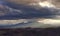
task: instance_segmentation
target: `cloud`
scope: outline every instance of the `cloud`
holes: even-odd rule
[[[52,19],[56,18],[60,18],[60,9],[55,8],[41,7],[40,5],[40,7],[37,5],[33,6],[29,5],[18,4],[11,2],[2,1],[2,3],[0,3],[1,6],[0,7],[1,8],[0,11],[1,15],[0,13],[0,25],[1,28],[8,28],[6,27],[11,28],[13,27],[14,28],[29,27],[42,27],[40,28],[44,27],[42,28],[47,27],[53,27],[54,25],[53,26],[50,24],[42,24],[37,22],[37,20],[40,20],[37,18],[41,18],[39,19],[44,20],[46,18],[47,20],[47,18],[50,19],[54,18]],[[3,24],[5,23],[6,24],[5,25]],[[1,23],[2,22],[4,22],[4,23]],[[42,19],[43,17],[44,19]],[[2,13],[3,13],[3,14],[2,15]],[[35,20],[35,18],[36,18],[36,19]],[[18,20],[17,21],[17,19],[18,19]],[[8,22],[7,23],[7,21],[8,21]],[[48,22],[47,21],[47,23],[48,23]],[[9,25],[9,23],[10,23],[10,24]],[[55,27],[56,27],[56,26],[55,25]]]
[[[30,6],[30,5],[29,6],[28,5],[22,5],[22,4],[17,5],[19,4],[11,3],[11,2],[5,2],[5,1],[4,2],[0,4],[1,6],[3,6],[4,8],[2,8],[0,7],[2,10],[0,10],[1,11],[1,13],[3,13],[3,14],[0,14],[1,15],[0,17],[0,19],[30,19],[30,18],[55,18],[56,17],[56,15],[60,15],[60,9],[56,9],[56,8],[48,8],[48,7],[42,7],[38,9],[35,9],[38,8],[39,6]],[[2,10],[4,10],[2,11]],[[5,4],[4,4],[5,3]],[[4,14],[4,15],[3,14]],[[2,15],[3,15],[3,16]],[[57,18],[58,18],[58,17]]]

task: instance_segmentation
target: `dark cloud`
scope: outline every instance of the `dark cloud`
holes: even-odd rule
[[[46,8],[48,7],[43,8],[39,8],[38,10],[32,6],[25,5],[19,4],[20,5],[13,3],[8,2],[4,2],[0,4],[5,8],[2,8],[0,7],[2,10],[1,11],[6,15],[0,16],[0,19],[24,19],[37,18],[54,18],[56,14],[57,15],[60,15],[60,11],[59,13],[60,10],[59,10],[52,8]],[[36,7],[36,6],[35,5],[35,7]]]
[[[29,5],[17,4],[12,2],[0,1],[0,5],[2,5],[2,7],[0,6],[0,12],[1,14],[0,14],[0,20],[25,19],[27,20],[27,19],[30,19],[31,21],[28,20],[28,22],[27,23],[24,23],[25,21],[24,22],[18,23],[14,25],[12,23],[11,25],[8,24],[8,25],[2,25],[0,24],[0,28],[21,28],[21,27],[41,27],[42,28],[42,27],[54,27],[52,25],[49,24],[46,24],[44,25],[44,24],[38,23],[36,22],[37,20],[35,20],[34,18],[60,18],[59,16],[60,16],[60,9],[56,9],[56,8],[47,8],[47,7],[44,7],[44,8],[35,9],[38,8],[38,6],[28,6]],[[32,18],[32,20],[30,18]],[[4,7],[2,8],[2,7]],[[32,20],[34,20],[32,21]]]

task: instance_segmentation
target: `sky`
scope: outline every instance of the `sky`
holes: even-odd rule
[[[11,17],[15,18],[13,17],[17,18],[15,17],[20,18],[29,18],[27,19],[32,18],[51,18],[55,17],[55,15],[59,15],[59,10],[56,9],[55,6],[52,5],[50,4],[47,5],[51,5],[50,7],[43,4],[44,3],[43,1],[40,5],[40,1],[39,3],[35,3],[39,5],[32,5],[34,6],[30,5],[26,5],[18,4],[20,5],[13,3],[9,2],[1,1],[0,7],[2,12],[1,13],[0,15],[4,17],[1,18],[5,17],[9,18],[7,17]],[[47,3],[48,3],[48,2],[47,1]],[[41,5],[42,4],[44,5]],[[58,11],[58,12],[57,13],[57,11]],[[54,17],[52,17],[52,16],[53,16]]]
[[[60,23],[59,21],[60,21],[60,8],[59,8],[55,5],[54,4],[48,1],[38,2],[36,4],[34,1],[32,4],[31,2],[29,4],[16,4],[16,3],[14,3],[14,0],[12,0],[13,2],[9,2],[5,0],[2,1],[2,0],[0,0],[0,23],[2,25],[1,27],[3,27],[3,25],[11,25],[11,26],[5,26],[5,27],[11,27],[12,26],[12,27],[40,27],[41,26],[41,27],[44,27],[44,25],[47,25],[48,26],[49,25],[57,27]],[[50,24],[50,22],[52,23]],[[56,22],[56,25],[55,25]],[[57,19],[59,19],[57,20]],[[41,24],[41,23],[43,23]],[[45,26],[45,27],[47,27]],[[32,5],[33,4],[33,5]],[[52,21],[52,22],[51,21]],[[2,22],[3,22],[3,23]],[[15,25],[14,24],[15,24]],[[17,25],[16,25],[17,24]],[[50,27],[50,26],[49,27]]]

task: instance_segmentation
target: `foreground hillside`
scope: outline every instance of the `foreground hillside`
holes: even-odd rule
[[[0,29],[0,36],[60,36],[60,28],[19,28],[17,29]]]

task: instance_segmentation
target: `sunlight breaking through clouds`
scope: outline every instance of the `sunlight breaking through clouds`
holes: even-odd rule
[[[56,27],[56,25],[60,26],[60,19],[43,19],[36,21],[39,23],[46,24],[55,25]]]
[[[3,10],[4,9],[6,11],[6,13],[3,12],[4,14],[6,14],[6,16],[8,17],[8,16],[11,16],[9,18],[13,19],[11,17],[13,17],[14,16],[16,18],[18,17],[18,20],[0,20],[0,24],[2,24],[2,25],[6,25],[6,24],[14,24],[15,25],[16,24],[17,27],[20,26],[20,27],[24,27],[24,26],[27,27],[28,26],[29,27],[30,26],[30,27],[38,27],[41,26],[43,24],[43,26],[42,27],[46,25],[49,25],[49,26],[52,25],[55,26],[57,25],[60,26],[60,19],[59,20],[54,19],[54,18],[57,18],[57,19],[60,18],[60,9],[57,9],[57,7],[55,5],[47,1],[43,1],[43,2],[31,3],[31,4],[28,4],[32,6],[28,6],[26,5],[25,7],[24,5],[17,5],[15,4],[14,5],[10,2],[10,3],[8,3],[8,5],[7,4],[6,5],[2,5],[2,2],[0,6],[0,8]],[[28,17],[32,19],[20,19],[20,17],[25,18],[25,17],[28,18]],[[37,11],[34,7],[39,8]],[[35,17],[38,17],[38,18],[34,19]],[[39,7],[42,7],[42,8],[39,8]],[[4,15],[4,18],[5,18],[5,15]],[[45,19],[45,17],[48,17]],[[41,19],[38,19],[38,18],[41,18]],[[4,9],[4,7],[6,8]],[[0,12],[1,14],[2,12]],[[50,16],[52,17],[50,18]],[[43,17],[44,19],[42,19]],[[22,24],[22,26],[20,24]],[[32,7],[33,4],[33,7]],[[12,26],[15,27],[15,26]],[[9,10],[7,11],[7,10]],[[0,14],[2,16],[2,15]],[[47,19],[47,18],[49,18]],[[2,23],[2,22],[4,22]],[[26,24],[26,23],[28,23]],[[19,25],[17,26],[17,25]],[[4,2],[5,3],[5,2]],[[15,5],[16,5],[16,6]],[[59,15],[59,16],[58,16]],[[33,19],[32,18],[33,18]],[[52,18],[53,18],[53,19]],[[42,24],[41,23],[42,23]]]
[[[56,8],[56,6],[51,3],[47,1],[43,1],[45,2],[39,2],[39,5],[42,7],[44,7],[53,8],[51,7]]]

